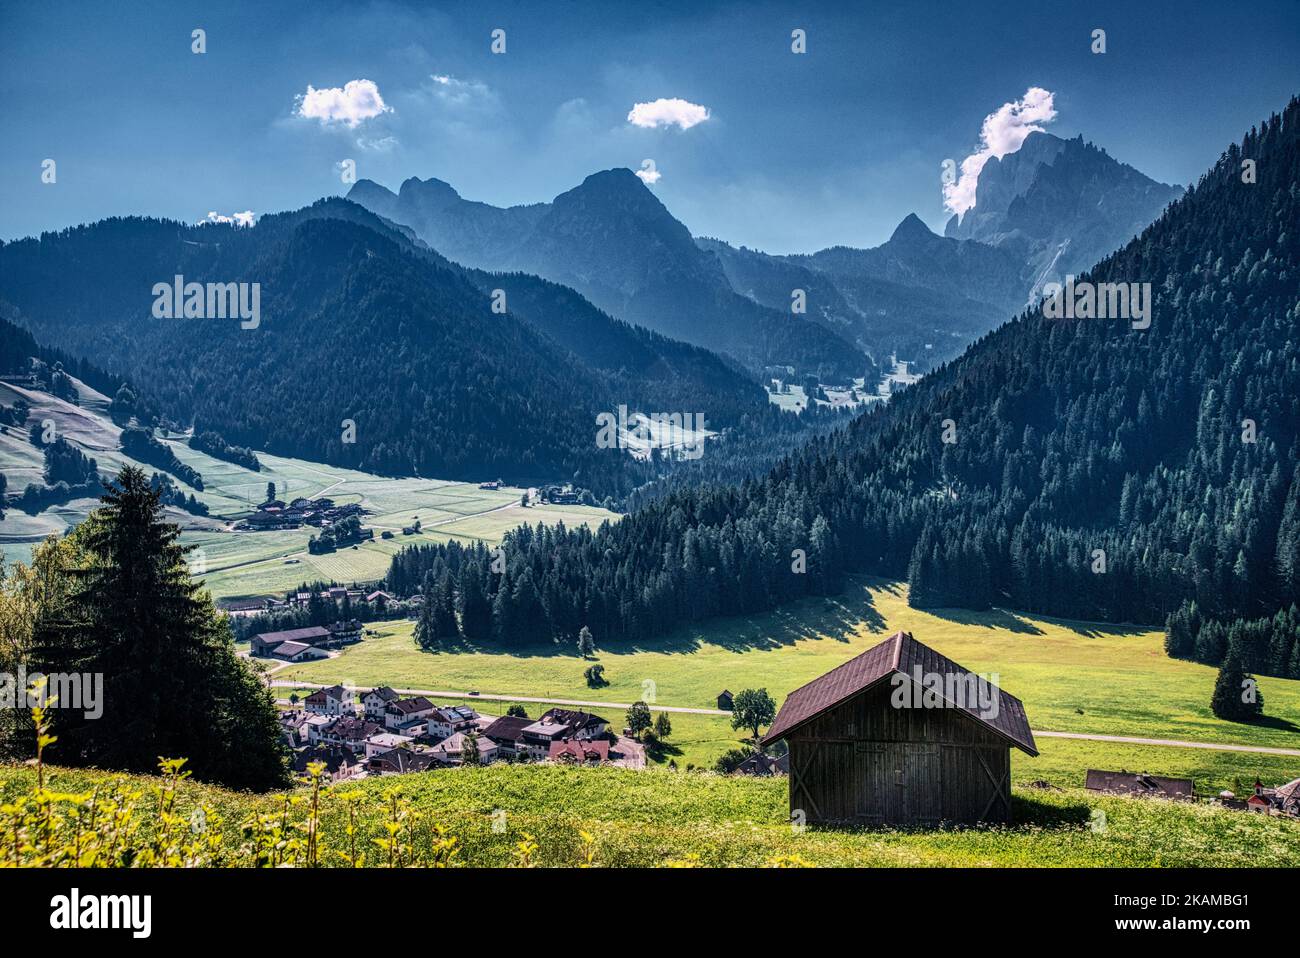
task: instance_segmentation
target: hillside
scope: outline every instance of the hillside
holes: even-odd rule
[[[387,864],[389,851],[374,840],[384,838],[395,813],[399,845],[391,850],[396,863],[502,866],[523,864],[572,867],[587,861],[597,867],[720,867],[788,865],[880,867],[923,866],[1261,867],[1290,865],[1300,851],[1300,824],[1284,819],[1162,801],[1097,796],[1080,791],[1014,790],[1012,826],[911,832],[792,829],[783,779],[726,778],[711,773],[498,765],[479,769],[449,770],[368,780],[327,790],[321,800],[319,863],[342,867],[352,844],[346,832],[349,802],[358,810],[356,846],[370,866]],[[264,815],[262,843],[302,834],[311,805],[301,801],[287,812],[290,831],[279,832],[286,805],[277,794],[258,797],[183,782],[177,791],[177,822],[203,822],[198,854],[205,864],[248,865],[253,856],[239,853],[243,824]],[[114,779],[106,773],[53,768],[49,787],[64,793],[87,792]],[[35,783],[32,769],[0,766],[0,801],[11,802]],[[151,808],[161,780],[133,775],[125,781],[144,794],[143,808]],[[307,848],[298,840],[288,848],[286,864],[306,864]],[[151,826],[136,839],[147,847]]]
[[[617,409],[706,411],[715,429],[747,423],[753,433],[778,426],[761,389],[714,355],[613,320],[570,291],[526,276],[500,282],[518,301],[503,315],[491,311],[492,277],[469,274],[354,204],[335,199],[295,213],[266,216],[254,227],[190,226],[155,220],[117,219],[0,246],[0,292],[41,343],[94,361],[130,381],[137,392],[173,421],[216,430],[232,443],[350,468],[466,479],[500,476],[519,483],[570,480],[604,494],[623,494],[663,469],[595,446],[595,415]],[[256,328],[242,329],[239,320],[159,320],[150,316],[153,284],[178,274],[193,282],[259,282],[262,316]],[[354,443],[344,437],[343,421],[356,423]]]
[[[619,518],[605,509],[577,504],[520,506],[523,488],[480,489],[477,483],[392,477],[260,452],[261,470],[221,460],[190,447],[187,434],[159,431],[158,438],[178,459],[204,476],[204,489],[192,493],[210,512],[202,517],[168,506],[167,518],[183,528],[181,543],[195,547],[196,578],[218,599],[282,593],[306,581],[371,582],[382,579],[394,554],[406,544],[495,542],[519,524],[562,523],[573,528]],[[11,405],[21,399],[29,404],[31,422],[53,421],[57,434],[97,462],[102,476],[113,476],[126,464],[153,470],[120,450],[121,427],[108,416],[109,398],[74,378],[78,403],[11,384],[0,384],[0,405]],[[267,483],[274,483],[280,498],[327,496],[340,504],[356,503],[366,510],[364,522],[376,537],[334,553],[312,554],[306,548],[315,527],[269,531],[236,531],[231,523],[248,517],[264,497]],[[9,507],[0,526],[0,551],[8,561],[29,562],[33,546],[47,535],[63,533],[100,505],[96,497],[79,496],[60,500],[36,514]],[[42,484],[43,454],[29,440],[26,430],[9,427],[0,430],[0,472],[7,477],[10,493],[18,494],[29,484]],[[403,534],[416,516],[423,524],[418,534]]]

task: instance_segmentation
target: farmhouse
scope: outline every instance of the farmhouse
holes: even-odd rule
[[[282,643],[269,652],[272,657],[290,662],[298,662],[314,660],[328,657],[328,653],[323,649],[299,642],[290,641]]]
[[[604,735],[608,728],[608,720],[594,714],[585,712],[558,708],[552,708],[544,713],[538,721],[543,724],[561,724],[568,728],[568,736],[578,739],[593,739]]]
[[[320,730],[319,739],[326,744],[335,745],[348,748],[356,753],[363,753],[368,739],[385,731],[382,727],[355,716],[348,715],[336,718]]]
[[[717,709],[725,711],[732,711],[734,704],[734,698],[732,693],[725,689],[717,695]]]
[[[347,749],[334,746],[321,746],[304,749],[295,754],[292,761],[293,771],[300,776],[308,775],[308,764],[318,762],[326,765],[321,778],[326,782],[337,782],[353,776],[359,770],[360,764],[355,755]]]
[[[287,642],[291,642],[314,646],[326,644],[330,641],[331,634],[329,630],[318,626],[304,628],[255,634],[250,639],[251,655],[269,658],[278,647]]]
[[[430,749],[430,754],[439,761],[445,764],[459,764],[463,762],[463,754],[469,737],[465,734],[458,732]],[[478,750],[479,764],[488,764],[496,758],[498,748],[495,743],[478,736],[475,743]]]
[[[1189,779],[1179,779],[1140,773],[1118,772],[1088,769],[1085,780],[1085,787],[1089,790],[1113,794],[1147,797],[1156,797],[1189,801],[1195,798],[1193,781]]]
[[[522,737],[522,730],[531,725],[534,720],[512,716],[505,716],[496,719],[484,729],[483,736],[493,742],[499,747],[502,757],[514,759],[524,752]]]
[[[388,751],[378,753],[370,757],[367,762],[367,769],[370,774],[384,775],[403,774],[420,771],[427,771],[436,761],[433,755],[427,752],[420,752],[405,748],[396,748]]]
[[[426,698],[420,696],[412,698],[402,699],[389,703],[384,710],[384,723],[390,730],[406,732],[426,725],[429,716],[434,710],[433,704]],[[413,735],[419,732],[411,731]]]
[[[1007,822],[1010,818],[1010,747],[1015,747],[1034,757],[1038,754],[1021,701],[915,640],[910,633],[899,632],[855,658],[789,694],[763,741],[765,745],[784,739],[789,747],[789,790],[791,814],[801,813],[806,822],[867,825],[935,825],[943,823]],[[953,689],[972,689],[972,695],[949,696]],[[918,675],[924,679],[924,689],[915,688]]]
[[[431,707],[427,715],[427,736],[436,739],[444,739],[456,733],[474,729],[477,724],[478,714],[469,706],[460,706],[435,708]]]
[[[365,743],[365,755],[367,759],[384,752],[409,746],[415,740],[410,736],[389,732],[383,732],[369,737]]]

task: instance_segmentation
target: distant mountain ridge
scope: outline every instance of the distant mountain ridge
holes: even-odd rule
[[[358,181],[347,196],[378,214],[411,227],[430,246],[461,265],[491,271],[530,273],[572,287],[615,317],[729,355],[751,369],[786,365],[829,380],[871,374],[870,361],[850,342],[828,327],[791,313],[788,290],[783,308],[768,307],[734,291],[717,259],[696,245],[690,233],[629,169],[613,169],[596,173],[548,203],[502,208],[463,199],[451,186],[439,180],[407,179],[396,194],[370,181]]]

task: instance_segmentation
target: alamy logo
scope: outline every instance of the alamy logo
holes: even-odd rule
[[[103,673],[27,673],[26,665],[19,665],[17,673],[0,672],[0,708],[29,710],[34,707],[81,710],[87,720],[99,719],[103,713]]]
[[[171,284],[163,282],[156,283],[151,290],[154,298],[152,314],[155,318],[164,319],[178,318],[215,319],[239,318],[241,329],[256,329],[260,324],[260,283],[233,282],[227,283],[186,283],[182,275],[176,274]]]
[[[892,691],[891,704],[894,708],[961,708],[975,713],[985,720],[994,720],[999,713],[1000,697],[996,684],[999,677],[996,673],[987,677],[965,672],[927,672],[917,665],[912,668],[911,675],[895,671],[891,678]]]
[[[596,423],[599,427],[596,438],[597,447],[627,449],[635,455],[650,456],[652,449],[676,450],[680,459],[695,460],[701,458],[708,432],[704,413],[652,413],[648,416],[640,413],[629,416],[627,406],[620,403],[617,413],[603,412],[596,415]]]
[[[129,929],[136,939],[151,937],[151,895],[82,895],[75,886],[68,895],[56,895],[51,900],[50,927],[57,930],[100,929]]]
[[[1065,285],[1051,281],[1043,286],[1042,316],[1049,319],[1129,319],[1134,330],[1146,330],[1151,324],[1152,292],[1151,283],[1094,283],[1087,281],[1076,282],[1074,277],[1067,275]]]

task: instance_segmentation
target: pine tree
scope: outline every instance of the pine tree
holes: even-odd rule
[[[75,591],[63,611],[39,619],[33,632],[34,658],[45,672],[102,676],[102,716],[88,719],[84,710],[66,707],[51,710],[61,762],[138,772],[155,772],[160,757],[185,758],[195,777],[239,788],[270,789],[287,781],[274,698],[256,675],[235,654],[228,625],[190,578],[178,526],[165,522],[159,497],[141,470],[127,466],[102,498],[102,504],[73,533],[85,563],[72,570]]]
[[[1253,677],[1246,674],[1241,664],[1240,655],[1233,647],[1227,654],[1216,679],[1211,701],[1212,712],[1219,718],[1231,721],[1246,722],[1256,719],[1263,714],[1263,697]]]
[[[433,597],[434,610],[433,614],[436,621],[436,627],[439,638],[443,643],[458,642],[461,636],[455,610],[455,597],[450,572],[444,572],[439,581]]]

